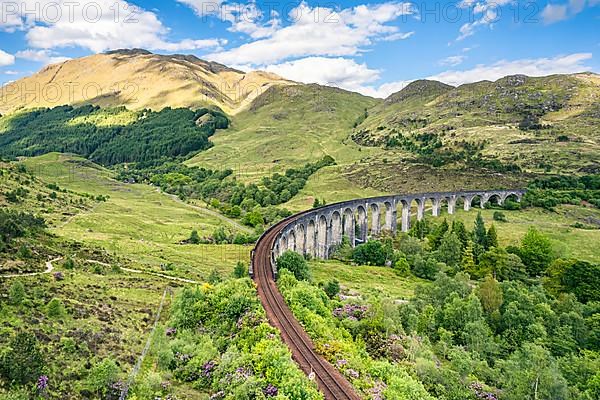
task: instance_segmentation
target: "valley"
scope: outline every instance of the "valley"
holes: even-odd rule
[[[42,84],[52,76],[58,84],[96,82],[104,90],[129,83],[138,88],[136,103],[119,90],[91,99],[22,102],[19,94],[1,98],[0,114],[0,400],[51,399],[267,399],[331,399],[342,395],[323,390],[323,371],[330,370],[359,398],[404,400],[549,399],[594,399],[600,392],[599,319],[600,167],[599,120],[600,78],[594,73],[532,77],[517,75],[455,87],[431,80],[415,81],[383,100],[337,88],[294,82],[266,72],[246,72],[190,56],[153,54],[144,50],[118,50],[52,65],[15,85]],[[248,278],[252,249],[269,228],[294,214],[348,200],[413,193],[506,189],[526,189],[522,201],[492,199],[481,209],[476,199],[469,213],[460,201],[451,215],[445,199],[438,217],[432,217],[433,202],[427,200],[423,219],[414,204],[407,212],[412,226],[403,233],[389,229],[384,206],[375,217],[370,206],[363,217],[369,234],[360,242],[359,211],[315,229],[312,239],[325,251],[319,257],[292,241],[281,242],[273,255],[279,279],[270,280],[270,247],[262,250],[261,277]],[[290,343],[288,327],[297,325],[314,346],[303,353],[330,366],[313,370]],[[280,314],[264,301],[266,288],[279,298]],[[398,205],[395,224],[402,226],[402,205]],[[295,323],[281,324],[282,314]],[[302,242],[310,240],[305,227]]]

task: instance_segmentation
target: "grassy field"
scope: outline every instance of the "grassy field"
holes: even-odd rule
[[[54,182],[69,189],[110,196],[109,200],[99,204],[92,210],[78,215],[52,231],[58,235],[100,246],[118,255],[155,270],[168,269],[165,273],[201,280],[205,279],[213,269],[229,274],[237,261],[248,261],[250,248],[245,246],[225,245],[188,245],[179,243],[188,238],[192,230],[197,230],[200,236],[210,236],[219,225],[235,231],[227,222],[215,215],[200,212],[198,208],[183,204],[147,185],[125,184],[112,179],[110,172],[78,157],[53,153],[25,160],[25,164],[38,176],[48,182]]]
[[[553,212],[538,208],[534,208],[515,211],[502,211],[507,217],[508,222],[498,222],[493,220],[494,210],[486,209],[481,211],[487,227],[493,222],[498,232],[499,244],[503,246],[517,245],[531,225],[549,237],[557,254],[562,257],[572,257],[593,262],[600,262],[600,250],[597,245],[600,241],[600,229],[581,229],[573,226],[577,222],[587,225],[595,221],[596,228],[600,219],[600,209],[564,205],[559,207]],[[445,214],[441,215],[450,222],[455,219],[463,221],[468,229],[472,229],[478,210],[473,208],[470,212],[458,211],[454,216]]]
[[[80,399],[87,388],[87,377],[92,367],[106,357],[114,359],[119,366],[121,380],[126,381],[142,351],[153,324],[163,292],[167,286],[178,286],[174,283],[147,276],[130,276],[126,274],[112,272],[100,274],[81,270],[79,266],[72,270],[65,270],[59,263],[55,263],[55,271],[63,273],[64,280],[55,279],[52,274],[18,279],[25,288],[25,296],[19,305],[3,301],[0,313],[2,324],[0,331],[0,346],[5,347],[12,332],[28,331],[35,334],[43,351],[47,375],[49,379],[49,399]],[[62,304],[62,315],[49,315],[48,304],[52,299],[58,299]],[[0,279],[0,289],[4,296],[17,279]],[[171,296],[167,297],[161,320],[168,319]]]
[[[409,299],[413,294],[415,286],[426,281],[415,277],[406,278],[400,277],[390,268],[374,266],[358,266],[348,265],[340,261],[334,260],[323,261],[321,260],[313,260],[309,262],[311,274],[316,282],[326,282],[334,279],[339,281],[343,292],[350,295],[381,295],[397,299]]]

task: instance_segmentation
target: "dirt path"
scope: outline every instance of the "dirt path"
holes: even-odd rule
[[[54,269],[53,263],[58,261],[62,259],[62,257],[58,257],[45,263],[46,269],[46,270],[42,272],[30,273],[13,274],[7,275],[0,275],[0,279],[5,278],[9,278],[28,277],[37,276],[51,273]]]
[[[201,283],[194,280],[183,278],[175,277],[160,273],[151,271],[133,269],[129,268],[121,267],[120,269],[123,271],[135,274],[145,274],[179,282],[196,284]],[[103,262],[88,259],[87,262],[100,265],[107,267],[111,267],[111,265]]]

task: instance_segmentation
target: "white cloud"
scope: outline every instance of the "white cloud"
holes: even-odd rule
[[[68,47],[81,47],[96,52],[117,48],[137,47],[158,50],[174,51],[213,48],[217,48],[227,42],[217,39],[186,39],[176,42],[166,40],[169,31],[158,18],[156,14],[122,0],[85,0],[78,2],[47,0],[23,0],[19,2],[8,0],[0,0],[0,7],[11,7],[0,25],[5,31],[18,29],[26,31],[26,38],[31,47],[45,49]]]
[[[591,69],[584,63],[592,58],[592,53],[576,53],[568,55],[560,56],[550,58],[524,59],[511,61],[503,60],[490,65],[479,65],[472,69],[460,71],[452,70],[443,72],[427,78],[428,79],[438,80],[451,85],[458,85],[485,80],[494,81],[507,75],[522,74],[530,76],[543,76],[555,74],[573,73],[585,71]]]
[[[483,26],[488,26],[493,27],[500,17],[501,13],[500,7],[513,3],[514,0],[485,0],[481,2],[478,2],[474,0],[463,0],[458,6],[462,8],[472,8],[472,14],[478,18],[472,22],[466,23],[461,26],[459,30],[459,35],[456,40],[460,41],[475,34],[477,28]]]
[[[66,61],[70,59],[69,57],[65,57],[58,55],[54,52],[48,49],[40,50],[27,49],[16,53],[16,57],[18,58],[41,63],[45,65],[58,63]]]
[[[4,51],[0,49],[0,67],[4,66],[8,66],[14,64],[15,60],[15,56]]]
[[[515,60],[511,61],[503,60],[490,65],[479,65],[474,68],[466,70],[451,70],[427,77],[425,79],[440,81],[454,86],[486,80],[493,81],[509,75],[522,74],[530,76],[545,76],[555,74],[567,74],[588,71],[592,69],[584,64],[593,57],[591,53],[575,53],[568,55],[558,56],[550,58],[526,59]],[[383,98],[402,89],[412,81],[408,80],[389,82],[376,87],[369,86],[362,88],[361,93]]]
[[[467,57],[464,55],[456,55],[454,56],[450,56],[440,60],[439,64],[445,66],[456,66],[461,64]]]
[[[549,4],[542,10],[542,18],[546,24],[549,24],[567,19],[567,5],[555,5]]]
[[[308,57],[298,60],[272,65],[264,68],[266,71],[275,73],[288,79],[305,83],[315,83],[343,88],[343,89],[362,92],[365,84],[370,83],[378,79],[380,71],[368,68],[366,64],[358,64],[354,60],[343,58]]]
[[[288,59],[312,56],[327,56],[334,57],[355,55],[363,51],[363,47],[371,45],[374,41],[407,38],[413,33],[402,34],[397,27],[387,24],[400,16],[414,13],[409,3],[390,2],[367,7],[363,5],[338,11],[330,8],[311,7],[304,2],[290,11],[289,17],[293,22],[289,25],[275,30],[269,37],[244,44],[234,49],[212,53],[207,58],[227,64],[249,64],[260,65],[276,63]]]
[[[600,4],[600,0],[590,0],[586,2],[586,0],[568,0],[568,2],[561,4],[547,4],[542,13],[542,18],[545,24],[550,24],[565,20],[574,16],[575,16],[585,9],[587,3],[590,7]]]
[[[12,70],[7,70],[2,72],[4,73],[2,74],[9,75],[18,75],[20,72]]]

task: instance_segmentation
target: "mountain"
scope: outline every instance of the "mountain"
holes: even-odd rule
[[[216,105],[229,114],[235,114],[246,107],[258,96],[272,86],[295,84],[274,74],[260,71],[244,72],[213,62],[208,62],[191,55],[160,55],[137,49],[129,50],[118,50],[71,60],[47,66],[34,75],[16,81],[3,88],[4,94],[0,100],[0,114],[6,114],[20,108],[51,107],[68,104],[73,105],[91,104],[105,107],[124,105],[131,109],[149,108],[158,111],[165,107],[199,107],[209,105]]]
[[[518,168],[532,172],[592,172],[599,169],[600,139],[597,133],[600,128],[600,76],[592,73],[541,77],[529,77],[522,75],[507,76],[494,82],[484,81],[453,87],[434,81],[416,81],[369,110],[368,115],[354,130],[351,137],[358,144],[417,154],[417,159],[439,166],[462,160],[487,158],[492,159],[512,169]]]

